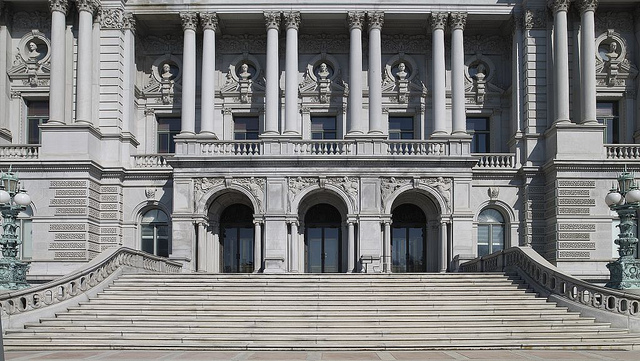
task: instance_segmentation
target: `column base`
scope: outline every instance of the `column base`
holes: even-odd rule
[[[431,139],[436,138],[446,138],[450,136],[450,135],[448,132],[444,131],[434,131],[430,136],[429,138]]]
[[[210,131],[203,131],[198,134],[197,135],[198,138],[204,139],[217,140],[219,139],[215,133]]]
[[[345,140],[346,139],[361,138],[366,134],[362,131],[352,131],[344,135]]]

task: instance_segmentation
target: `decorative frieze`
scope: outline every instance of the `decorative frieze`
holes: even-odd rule
[[[595,181],[593,180],[558,180],[557,184],[559,188],[567,187],[582,188],[595,188]]]
[[[590,238],[590,233],[576,232],[578,233],[570,232],[559,232],[558,235],[558,239],[561,240],[589,240]]]
[[[595,199],[589,198],[558,198],[557,203],[559,205],[570,205],[589,206],[595,206]]]
[[[542,29],[546,28],[547,24],[547,14],[546,10],[542,9],[527,9],[523,17],[524,21],[524,25],[525,29],[529,30],[536,29]]]
[[[51,242],[53,243],[49,243],[49,245],[48,249],[51,250],[76,250],[80,249],[83,250],[87,247],[85,242]],[[56,252],[56,254],[58,253],[60,252]]]
[[[63,251],[59,252],[54,252],[54,259],[59,260],[63,259],[80,260],[85,260],[86,258],[86,252],[84,251]]]
[[[382,50],[386,53],[416,53],[420,54],[425,52],[425,49],[430,49],[429,38],[424,35],[412,35],[402,34],[386,35],[382,34]]]
[[[266,34],[260,35],[249,34],[235,35],[227,35],[225,34],[220,37],[216,44],[216,52],[225,54],[262,53],[266,52]],[[304,45],[304,41],[301,41],[301,45]]]
[[[558,242],[558,249],[575,249],[590,250],[594,250],[595,248],[595,242]]]
[[[122,9],[118,8],[103,8],[105,7],[99,9],[98,15],[101,29],[110,30],[120,30],[124,28],[124,13]]]
[[[589,197],[591,192],[587,189],[559,189],[558,192],[558,196],[563,197]]]
[[[464,43],[465,52],[472,54],[497,54],[502,55],[509,50],[509,40],[502,36],[494,35],[489,36],[482,34],[470,35],[465,36]]]
[[[590,208],[576,208],[570,207],[572,208],[566,207],[558,207],[558,214],[580,215],[589,215],[590,213]]]
[[[556,227],[561,231],[584,231],[595,232],[596,228],[595,224],[591,223],[561,223]]]
[[[180,37],[170,34],[158,36],[150,35],[140,40],[142,41],[136,41],[137,46],[141,46],[143,50],[147,55],[154,54],[181,54],[183,50],[183,36]]]
[[[560,259],[586,259],[590,258],[590,252],[588,251],[561,251],[557,252],[557,258]]]
[[[52,232],[60,231],[71,232],[81,232],[86,231],[86,224],[70,223],[56,223],[54,224],[50,224],[49,227],[49,231]]]
[[[13,30],[31,30],[36,29],[46,33],[50,32],[51,22],[51,14],[47,12],[37,11],[20,11],[13,14],[12,18]]]
[[[634,27],[634,23],[633,14],[630,12],[611,12],[613,11],[606,12],[598,11],[595,15],[595,25],[596,33],[600,33],[605,32],[610,29],[613,29],[618,32],[633,32]]]

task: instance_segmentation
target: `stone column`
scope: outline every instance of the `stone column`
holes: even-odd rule
[[[290,272],[299,273],[299,262],[300,264],[299,255],[299,248],[298,222],[293,220],[290,224],[291,228],[291,267]]]
[[[348,12],[348,19],[350,31],[349,77],[349,84],[348,115],[347,135],[361,135],[365,133],[362,115],[363,98],[362,69],[362,31],[364,20],[364,12]]]
[[[382,65],[381,34],[381,30],[384,20],[384,12],[368,12],[369,32],[369,65],[368,74],[369,96],[369,134],[376,135],[382,135],[389,132],[386,131],[382,121]]]
[[[260,271],[262,264],[262,229],[260,221],[254,220],[254,273],[258,273]]]
[[[514,134],[518,135],[522,133],[524,128],[522,112],[522,86],[523,88],[522,79],[523,66],[522,59],[523,40],[522,25],[523,18],[520,12],[514,13],[513,22],[512,51],[512,83],[511,87],[512,91],[511,98],[512,103],[511,112],[511,120]]]
[[[284,13],[286,25],[286,48],[285,71],[285,129],[284,134],[296,136],[300,136],[300,123],[298,119],[298,31],[300,24],[300,13],[296,11],[293,11]]]
[[[567,15],[569,4],[569,0],[550,0],[549,5],[553,11],[554,19],[554,26],[553,37],[554,47],[553,51],[554,57],[554,96],[555,116],[554,123],[569,123],[570,119],[569,102],[570,102],[569,91],[569,73]]]
[[[51,66],[50,79],[49,124],[65,124],[65,104],[66,100],[65,91],[66,72],[65,51],[66,47],[65,43],[66,21],[66,15],[68,11],[68,0],[48,0],[52,14],[51,37],[51,55],[50,59]]]
[[[433,81],[432,88],[432,96],[433,118],[434,126],[431,137],[447,135],[446,120],[446,89],[445,76],[446,72],[445,61],[445,50],[444,31],[447,21],[448,13],[432,13],[431,17],[432,33],[432,42],[433,66],[432,77]]]
[[[440,226],[440,241],[441,249],[440,273],[446,273],[448,266],[448,252],[447,247],[448,249],[447,234],[447,224],[445,221],[441,221]]]
[[[76,122],[88,124],[92,124],[92,71],[93,67],[92,56],[92,37],[93,15],[96,9],[96,5],[93,0],[76,0],[79,13],[77,56],[76,91]]]
[[[347,221],[347,239],[348,253],[347,272],[350,273],[354,272],[355,264],[355,243],[354,222],[352,221]]]
[[[384,242],[383,247],[383,273],[391,273],[391,221],[384,221],[384,233],[383,238]]]
[[[452,32],[451,39],[451,75],[452,81],[451,85],[452,91],[452,134],[467,136],[466,125],[465,92],[464,75],[465,68],[464,59],[463,31],[466,24],[467,13],[451,13],[451,28]]]
[[[135,49],[135,31],[136,23],[132,12],[126,12],[123,17],[124,23],[123,27],[124,31],[124,57],[123,78],[124,87],[123,92],[123,121],[122,132],[131,132],[135,127],[134,121],[135,117],[135,76],[136,72]]]
[[[182,21],[182,25],[184,33],[182,81],[182,106],[181,129],[181,134],[186,134],[195,135],[195,118],[196,96],[196,40],[197,16],[195,12],[185,12],[180,14]]]
[[[214,131],[215,113],[215,85],[216,81],[215,66],[215,35],[218,25],[217,13],[199,13],[200,20],[203,31],[202,79],[201,84],[201,134],[218,138]]]
[[[589,123],[593,124],[597,123],[596,114],[596,66],[595,25],[594,13],[597,6],[598,0],[581,0],[577,2],[581,15],[581,32],[580,61],[581,65],[580,70],[580,76],[581,80],[580,85],[581,112],[582,118],[580,123],[584,124]]]
[[[265,102],[265,125],[263,135],[279,135],[279,83],[278,50],[278,41],[280,22],[280,12],[265,12],[264,15],[267,31],[266,77]]]

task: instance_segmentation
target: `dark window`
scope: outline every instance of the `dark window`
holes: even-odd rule
[[[478,256],[484,256],[501,250],[504,248],[505,238],[505,225],[504,218],[501,213],[494,209],[485,209],[478,215]]]
[[[253,140],[258,139],[259,135],[259,117],[234,117],[234,140]]]
[[[316,116],[311,116],[311,139],[337,139],[336,124],[336,117]]]
[[[490,152],[490,135],[489,118],[467,118],[467,130],[472,137],[471,148],[471,153],[486,153]]]
[[[414,139],[414,124],[413,117],[399,116],[389,116],[389,139]]]
[[[48,123],[49,117],[49,101],[27,101],[27,144],[40,144],[41,138],[40,125]]]
[[[175,145],[174,136],[180,133],[181,127],[181,122],[179,118],[158,118],[158,128],[157,132],[158,146],[158,153],[175,153]]]
[[[168,257],[170,252],[169,220],[166,214],[160,210],[156,209],[152,209],[145,213],[142,218],[141,225],[141,250],[148,253],[164,257]]]
[[[605,144],[619,144],[621,140],[620,137],[620,128],[618,110],[618,102],[612,101],[598,101],[597,104],[597,113],[596,113],[598,122],[606,126],[605,130],[604,139]]]

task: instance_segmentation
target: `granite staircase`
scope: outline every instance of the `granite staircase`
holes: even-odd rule
[[[583,317],[540,298],[504,274],[363,274],[285,275],[157,274],[123,275],[96,297],[52,318],[25,325],[24,329],[7,330],[4,338],[5,350],[138,349],[193,350],[318,350],[507,349],[531,348],[628,349],[640,346],[640,335]]]

